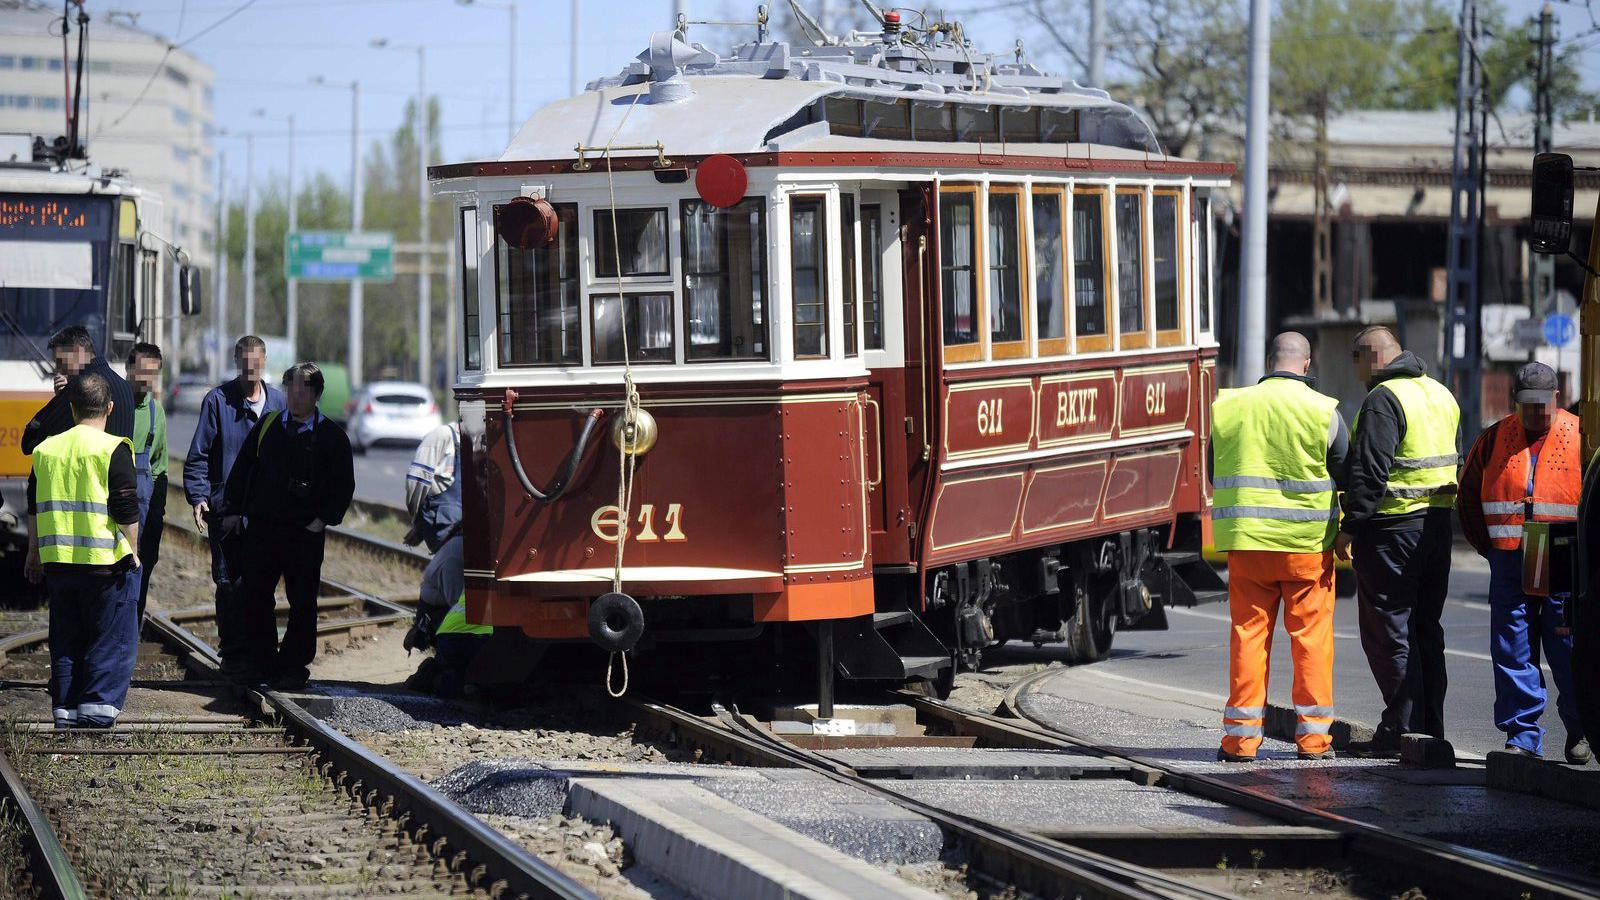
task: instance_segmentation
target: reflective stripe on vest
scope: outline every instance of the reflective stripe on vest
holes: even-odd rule
[[[1399,402],[1405,418],[1405,431],[1396,449],[1385,490],[1376,507],[1378,515],[1400,515],[1417,512],[1429,508],[1453,508],[1457,488],[1459,408],[1454,397],[1444,385],[1425,375],[1387,379],[1375,389],[1389,389]]]
[[[41,563],[112,566],[133,551],[108,512],[110,459],[117,447],[131,441],[80,424],[39,444],[33,455],[38,549]]]
[[[1292,378],[1268,378],[1253,386],[1221,391],[1212,410],[1212,434],[1215,469],[1212,517],[1215,545],[1218,550],[1266,550],[1286,552],[1322,552],[1330,547],[1336,532],[1338,516],[1334,483],[1327,469],[1327,454],[1336,414],[1337,401]]]
[[[1492,446],[1487,448],[1481,485],[1482,512],[1492,545],[1497,549],[1514,550],[1520,548],[1524,523],[1530,511],[1534,521],[1576,521],[1582,486],[1582,441],[1578,416],[1558,409],[1547,433],[1532,476],[1532,496],[1528,497],[1531,444],[1517,413],[1508,416],[1495,426]]]
[[[493,626],[473,624],[467,620],[465,602],[465,593],[450,609],[442,619],[436,631],[436,635],[462,634],[473,635],[488,635],[493,633]]]

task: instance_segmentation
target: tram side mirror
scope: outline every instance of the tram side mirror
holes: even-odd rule
[[[559,235],[559,219],[552,205],[542,198],[517,197],[505,204],[495,208],[495,227],[497,235],[510,247],[525,250],[537,249],[552,243]]]
[[[180,312],[185,316],[191,316],[198,315],[202,308],[202,293],[200,271],[195,265],[182,265],[179,270],[179,296]]]
[[[1567,254],[1571,244],[1574,185],[1574,168],[1572,159],[1569,155],[1558,153],[1542,153],[1535,156],[1532,171],[1532,195],[1530,247],[1534,252],[1542,254]]]

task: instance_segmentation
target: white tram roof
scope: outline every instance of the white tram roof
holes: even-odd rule
[[[617,157],[654,155],[657,142],[667,157],[782,151],[830,152],[881,151],[961,152],[978,144],[950,141],[887,139],[831,127],[822,100],[834,98],[912,103],[907,109],[930,106],[986,110],[1010,108],[1075,112],[1071,138],[1046,144],[1007,141],[1007,154],[1165,159],[1149,124],[1132,108],[1111,99],[1106,93],[1039,70],[1026,61],[1002,62],[995,55],[977,52],[961,34],[907,31],[892,35],[855,33],[846,38],[794,49],[788,42],[747,42],[725,58],[699,43],[687,44],[682,33],[657,32],[647,50],[617,74],[591,82],[581,95],[553,102],[537,111],[521,128],[498,162],[572,159],[582,146],[591,160],[599,156],[597,149],[611,144]]]

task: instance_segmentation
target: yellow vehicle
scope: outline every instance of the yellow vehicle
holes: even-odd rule
[[[199,278],[186,253],[162,235],[162,200],[128,180],[74,162],[71,171],[55,160],[0,145],[0,502],[0,560],[16,556],[22,537],[22,501],[30,463],[19,447],[24,427],[52,395],[53,364],[46,346],[51,336],[68,325],[83,325],[90,332],[97,352],[120,370],[134,342],[153,339],[173,314],[197,314],[200,305]],[[175,312],[166,280],[169,260],[176,260],[179,280]],[[1,135],[22,145],[26,138]],[[28,162],[5,162],[20,157]]]

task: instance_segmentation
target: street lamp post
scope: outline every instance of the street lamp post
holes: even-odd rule
[[[363,384],[363,329],[364,325],[363,294],[364,283],[359,277],[351,278],[349,287],[347,357],[348,374],[353,388]],[[363,201],[360,147],[360,81],[351,81],[348,86],[352,93],[351,127],[350,227],[352,233],[361,231],[363,222]],[[315,84],[329,86],[333,84],[320,75],[312,79]]]
[[[372,46],[381,49],[415,50],[418,62],[418,92],[415,109],[417,168],[417,193],[419,208],[418,317],[418,381],[432,390],[430,333],[431,285],[427,164],[428,153],[427,106],[425,71],[425,47],[421,45],[394,45],[384,37],[372,40]]]
[[[287,213],[288,218],[287,233],[293,233],[298,230],[297,219],[297,198],[295,174],[295,116],[291,113],[285,117],[288,129],[288,147],[287,178],[288,190]],[[300,360],[297,341],[298,325],[297,293],[298,280],[292,277],[286,277],[286,339],[290,349],[290,354],[294,361]],[[254,110],[255,117],[270,119],[265,109]]]
[[[480,7],[505,10],[509,16],[508,102],[508,144],[514,138],[518,125],[516,110],[517,70],[517,8],[515,0],[505,3],[497,3],[486,0],[455,0],[459,5]]]
[[[253,156],[254,134],[248,133],[244,136],[246,141],[245,207],[246,244],[244,262],[244,334],[255,334],[255,216],[253,181]]]

